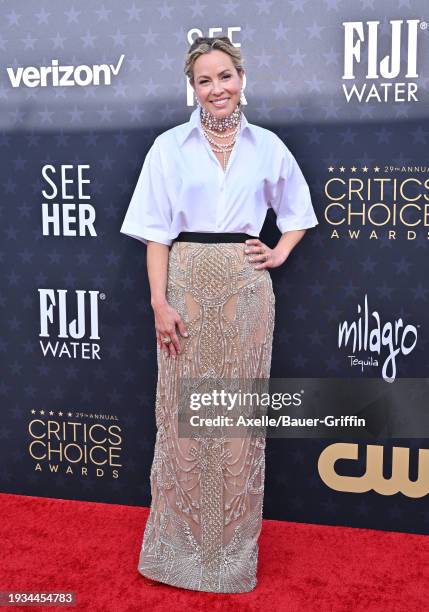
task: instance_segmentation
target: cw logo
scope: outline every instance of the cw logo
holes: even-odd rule
[[[358,460],[358,445],[349,443],[335,443],[325,448],[318,459],[318,471],[324,483],[331,488],[338,491],[361,493],[373,490],[383,495],[393,495],[400,492],[409,497],[414,498],[423,497],[429,493],[429,449],[419,449],[418,466],[418,479],[412,482],[409,478],[409,459],[410,449],[402,447],[392,447],[392,474],[390,478],[383,478],[383,453],[384,447],[380,445],[367,445],[366,460],[366,469],[364,474],[360,476],[347,476],[339,474],[335,469],[335,462],[340,459],[346,459],[354,461]]]

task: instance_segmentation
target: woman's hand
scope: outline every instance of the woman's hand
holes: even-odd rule
[[[179,339],[176,333],[176,324],[181,335],[188,338],[188,333],[181,317],[177,311],[166,301],[153,305],[154,312],[157,343],[161,350],[163,350],[165,355],[175,358],[180,351]],[[162,339],[167,337],[171,338],[171,342],[169,343],[162,342]]]
[[[258,239],[249,239],[245,241],[246,246],[245,251],[248,257],[248,261],[251,263],[255,263],[255,269],[274,268],[283,264],[286,259],[284,253],[279,250],[270,248]]]

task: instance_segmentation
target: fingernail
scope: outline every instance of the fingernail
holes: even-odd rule
[[[183,335],[184,337],[188,337],[189,335],[189,334],[186,330]]]

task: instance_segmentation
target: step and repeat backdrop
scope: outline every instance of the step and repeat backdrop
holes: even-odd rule
[[[147,151],[159,133],[187,121],[194,107],[193,93],[182,71],[187,48],[196,36],[226,35],[243,52],[246,72],[243,109],[249,121],[276,132],[294,154],[309,184],[319,225],[308,232],[282,267],[270,271],[277,298],[271,377],[318,382],[338,412],[347,380],[354,397],[372,381],[387,389],[401,425],[415,428],[385,427],[389,406],[379,398],[363,402],[374,427],[367,438],[295,435],[267,440],[264,518],[429,533],[429,429],[413,413],[418,403],[424,414],[428,370],[429,240],[429,6],[425,0],[243,0],[221,3],[179,2],[175,0],[89,3],[78,0],[72,2],[1,2],[0,143],[2,306],[1,351],[0,486],[1,492],[147,506],[150,502],[150,473],[155,435],[156,344],[144,244],[119,232]],[[260,238],[272,247],[280,237],[271,209]]]

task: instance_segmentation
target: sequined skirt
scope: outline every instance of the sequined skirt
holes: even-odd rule
[[[152,498],[149,516],[145,529],[138,567],[139,572],[149,578],[175,586],[200,591],[233,593],[248,592],[255,588],[257,581],[258,540],[261,530],[265,471],[265,437],[233,438],[221,439],[218,444],[203,438],[185,438],[178,435],[178,388],[180,379],[202,379],[209,377],[250,379],[270,377],[275,301],[270,274],[267,269],[258,270],[247,260],[242,243],[205,244],[194,242],[174,242],[169,253],[167,291],[167,301],[181,316],[189,334],[188,339],[179,336],[181,351],[175,360],[167,356],[157,347],[158,373],[155,410],[157,431],[154,456],[150,477]]]

